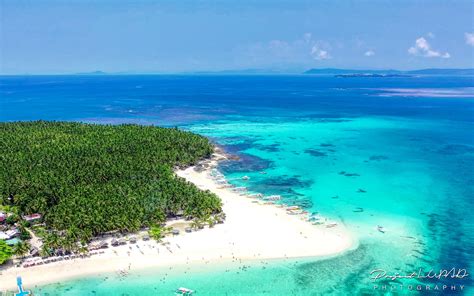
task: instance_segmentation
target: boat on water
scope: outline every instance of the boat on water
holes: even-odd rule
[[[249,180],[250,178],[250,177],[245,175],[245,176],[242,177],[242,180]]]
[[[17,278],[18,293],[15,293],[15,296],[34,295],[30,292],[32,291],[27,291],[23,289],[22,283],[22,279],[19,275]]]
[[[233,191],[236,192],[240,192],[247,191],[247,188],[245,187],[237,187],[233,188]]]
[[[378,224],[377,229],[378,231],[382,233],[385,233],[386,231],[384,227],[379,225]]]
[[[270,201],[274,201],[281,200],[281,196],[279,195],[269,195],[271,196],[263,197],[264,200]]]
[[[303,214],[303,211],[301,210],[288,210],[285,212],[289,215],[299,215]]]
[[[247,194],[247,197],[252,198],[261,198],[264,196],[260,193],[255,193],[253,194]]]
[[[309,222],[316,222],[321,220],[323,218],[319,216],[310,216],[308,219]]]
[[[193,295],[195,291],[187,288],[181,287],[179,288],[175,291],[176,295]]]

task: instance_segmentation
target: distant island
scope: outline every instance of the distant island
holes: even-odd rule
[[[109,74],[103,71],[92,71],[90,72],[83,72],[75,73],[75,75],[107,75]]]
[[[356,73],[354,74],[338,74],[333,76],[335,77],[344,78],[363,77],[383,78],[394,77],[412,77],[412,75],[400,74],[388,74],[362,73]]]
[[[458,76],[467,75],[474,75],[474,69],[471,68],[467,69],[437,69],[435,68],[431,69],[409,70],[406,71],[389,69],[385,70],[377,70],[355,69],[322,68],[318,69],[314,68],[304,72],[304,74],[323,75],[333,75],[337,77],[404,77],[416,75],[460,75]]]

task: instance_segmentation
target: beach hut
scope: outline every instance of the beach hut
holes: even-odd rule
[[[9,238],[6,233],[7,232],[1,231],[0,232],[0,238],[1,240],[5,240],[9,239]]]
[[[15,228],[5,231],[1,231],[0,234],[0,239],[4,240],[8,240],[17,237],[19,234],[19,232],[17,228]]]
[[[112,239],[111,244],[111,245],[115,247],[119,245],[119,243],[117,239]]]
[[[146,241],[150,240],[150,236],[148,235],[144,235],[143,238],[144,241]]]
[[[137,241],[135,237],[130,237],[129,242],[133,244],[135,244]]]
[[[173,229],[172,232],[173,235],[179,235],[180,231],[177,229]]]
[[[32,223],[39,221],[42,217],[41,214],[37,213],[33,213],[35,214],[27,215],[23,216],[22,218],[26,221]]]
[[[191,233],[192,232],[192,228],[190,227],[186,227],[185,230],[187,233]]]

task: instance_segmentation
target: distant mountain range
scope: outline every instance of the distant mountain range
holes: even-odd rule
[[[327,75],[339,75],[342,77],[364,77],[366,76],[371,77],[375,76],[378,77],[385,76],[392,77],[395,75],[458,75],[474,75],[474,68],[462,69],[436,69],[438,68],[429,69],[411,70],[405,71],[389,69],[387,70],[373,70],[349,69],[327,68],[323,68],[321,69],[311,69],[304,72],[304,74]]]
[[[108,73],[101,71],[93,71],[91,72],[86,72],[76,73],[73,75],[107,75]]]

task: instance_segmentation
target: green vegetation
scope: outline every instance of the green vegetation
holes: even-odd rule
[[[14,254],[18,256],[22,257],[28,254],[31,246],[26,242],[20,242],[15,245],[14,245],[12,249]]]
[[[13,251],[11,247],[7,245],[5,241],[4,240],[0,240],[0,264],[2,264],[10,259],[13,254]]]
[[[0,203],[18,214],[11,217],[9,223],[17,222],[21,214],[41,213],[46,226],[42,234],[46,247],[44,252],[60,247],[67,249],[76,249],[96,235],[112,230],[135,231],[142,227],[160,224],[165,218],[181,213],[190,218],[203,218],[221,211],[221,202],[214,194],[201,190],[173,173],[173,168],[189,166],[212,154],[212,146],[206,138],[176,129],[134,125],[97,125],[77,123],[36,121],[28,122],[0,123],[0,199]]]
[[[165,235],[165,231],[164,227],[158,226],[159,225],[154,225],[150,227],[149,233],[150,237],[156,240],[156,241],[160,241],[164,236]]]

